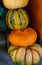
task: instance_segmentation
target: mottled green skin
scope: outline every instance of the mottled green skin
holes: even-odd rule
[[[20,29],[21,30],[27,27],[29,23],[29,17],[26,11],[22,9],[18,9],[14,10],[9,10],[6,16],[6,22],[8,27],[13,30],[16,29]]]

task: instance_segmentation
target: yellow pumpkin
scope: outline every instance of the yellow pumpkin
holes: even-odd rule
[[[35,44],[29,47],[19,47],[11,45],[8,50],[8,52],[10,56],[11,57],[13,62],[18,63],[18,65],[33,65],[31,64],[35,65],[36,64],[40,61],[40,56],[42,59],[42,49],[40,45],[39,44]]]
[[[29,0],[3,0],[3,3],[6,8],[10,9],[14,9],[24,7],[28,4]]]

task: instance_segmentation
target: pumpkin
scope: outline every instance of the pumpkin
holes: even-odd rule
[[[40,56],[42,59],[42,49],[40,45],[38,44],[33,44],[32,46],[28,47],[19,47],[11,45],[8,49],[8,52],[13,62],[18,63],[18,65],[32,65],[33,64],[34,65],[38,63],[39,63],[40,59]]]
[[[6,44],[6,42],[5,35],[2,33],[0,33],[0,49],[5,48]]]
[[[6,8],[11,9],[21,8],[26,6],[28,4],[29,0],[19,0],[21,1],[17,0],[3,0],[3,3]]]
[[[15,10],[9,10],[6,16],[6,22],[9,28],[13,30],[16,29],[22,29],[27,27],[29,22],[29,16],[28,16],[26,11],[22,9],[19,9]]]
[[[19,46],[28,46],[32,45],[36,42],[37,36],[37,35],[36,31],[32,28],[28,27],[28,28],[21,31],[22,30],[16,30],[11,32],[8,37],[9,42],[14,45]]]

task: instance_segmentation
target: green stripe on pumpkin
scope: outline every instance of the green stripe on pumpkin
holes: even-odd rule
[[[15,26],[14,24],[16,30],[17,29],[19,28],[20,30],[19,21],[18,12],[15,10],[14,14]]]
[[[26,19],[24,15],[21,10],[21,8],[19,11],[26,22]]]
[[[24,28],[26,24],[26,20],[23,14],[22,15],[22,11],[19,11],[20,15],[21,15],[21,19],[23,22],[22,21],[23,26]]]
[[[9,24],[8,23],[8,16],[9,12],[8,11],[6,18],[6,23],[9,28],[10,28]]]
[[[10,24],[9,23],[9,15],[12,11],[13,10],[9,10],[6,16],[6,22],[9,28],[11,28]]]
[[[21,19],[21,15],[20,14],[18,10],[18,12],[19,21],[20,29],[24,28],[23,27],[23,24]]]
[[[14,30],[15,21],[14,23],[14,11],[13,11],[10,16],[10,23]]]
[[[8,22],[10,26],[11,29],[13,29],[13,25],[12,27],[10,20],[10,15],[12,14],[13,10],[11,10],[11,12],[9,14],[8,18]]]
[[[25,25],[25,29],[29,23],[29,18],[28,14],[25,10],[21,9],[20,10],[21,12],[24,16],[26,22]]]

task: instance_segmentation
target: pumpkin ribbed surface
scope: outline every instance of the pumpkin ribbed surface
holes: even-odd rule
[[[25,47],[20,47],[16,48],[18,47],[14,45],[15,46],[11,45],[8,49],[8,52],[13,62],[18,63],[18,65],[35,65],[39,63],[40,59],[40,56],[42,59],[42,49],[40,45],[36,43],[36,44],[31,45],[33,46]]]
[[[6,20],[8,27],[12,29],[12,30],[17,29],[22,29],[27,27],[29,22],[29,17],[26,11],[22,9],[19,9],[15,10],[9,10],[6,16]]]

